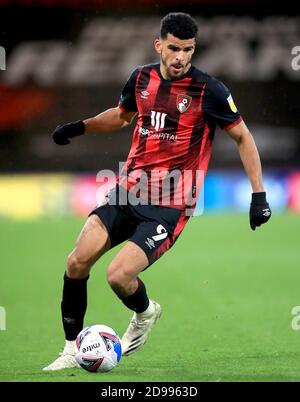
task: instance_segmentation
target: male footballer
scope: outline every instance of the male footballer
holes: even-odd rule
[[[78,366],[74,356],[74,342],[83,325],[87,304],[87,283],[92,266],[105,252],[119,244],[125,242],[120,250],[114,257],[107,268],[107,281],[122,303],[134,313],[129,325],[121,340],[123,356],[127,356],[139,350],[145,343],[153,326],[161,315],[161,305],[148,298],[145,285],[138,275],[162,256],[176,241],[189,219],[188,208],[195,206],[195,198],[199,192],[197,172],[207,172],[216,125],[220,126],[237,144],[241,160],[252,187],[252,199],[250,207],[250,225],[252,230],[269,220],[271,211],[267,202],[263,183],[260,159],[254,140],[235,105],[230,92],[224,84],[193,66],[191,62],[195,48],[198,28],[193,18],[186,13],[170,13],[161,20],[160,37],[154,41],[155,50],[160,56],[160,62],[137,67],[132,73],[123,90],[117,107],[109,109],[94,117],[58,126],[52,134],[54,142],[59,145],[69,144],[71,138],[84,134],[109,132],[129,125],[137,114],[138,118],[134,129],[131,149],[115,188],[109,192],[104,203],[91,212],[68,259],[64,278],[61,311],[66,343],[61,355],[43,370],[58,370]],[[176,171],[175,180],[163,180],[170,174]],[[189,172],[187,181],[182,179],[185,172]],[[148,180],[141,186],[142,176]],[[167,186],[168,197],[163,196]],[[161,175],[152,175],[157,171]]]

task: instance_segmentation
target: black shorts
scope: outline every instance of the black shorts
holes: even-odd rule
[[[96,214],[107,228],[110,238],[112,248],[126,240],[130,240],[139,246],[146,254],[150,265],[159,258],[173,245],[182,231],[189,218],[184,211],[173,208],[155,205],[132,205],[128,203],[124,206],[117,202],[112,205],[109,200],[112,198],[108,197],[106,203],[94,209],[89,215]],[[118,192],[118,186],[109,193]]]

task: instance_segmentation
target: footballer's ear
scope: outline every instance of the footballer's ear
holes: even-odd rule
[[[154,47],[157,53],[161,54],[162,48],[162,46],[161,39],[157,38],[158,39],[155,39],[154,43]]]

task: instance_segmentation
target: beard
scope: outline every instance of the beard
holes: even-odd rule
[[[163,54],[161,54],[161,63],[164,67],[169,79],[179,79],[186,74],[187,71],[190,65],[190,60],[184,67],[184,65],[180,63],[180,66],[182,66],[182,70],[177,73],[172,69],[172,64],[169,66],[168,66],[166,61],[164,58]]]

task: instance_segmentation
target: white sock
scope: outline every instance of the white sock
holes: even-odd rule
[[[66,340],[65,349],[68,353],[73,354],[75,354],[75,348],[74,350],[75,345],[75,341],[70,341]]]
[[[153,314],[155,310],[154,304],[152,300],[149,299],[149,305],[147,309],[143,312],[141,313],[137,313],[137,318],[139,319],[143,319],[147,318]]]

